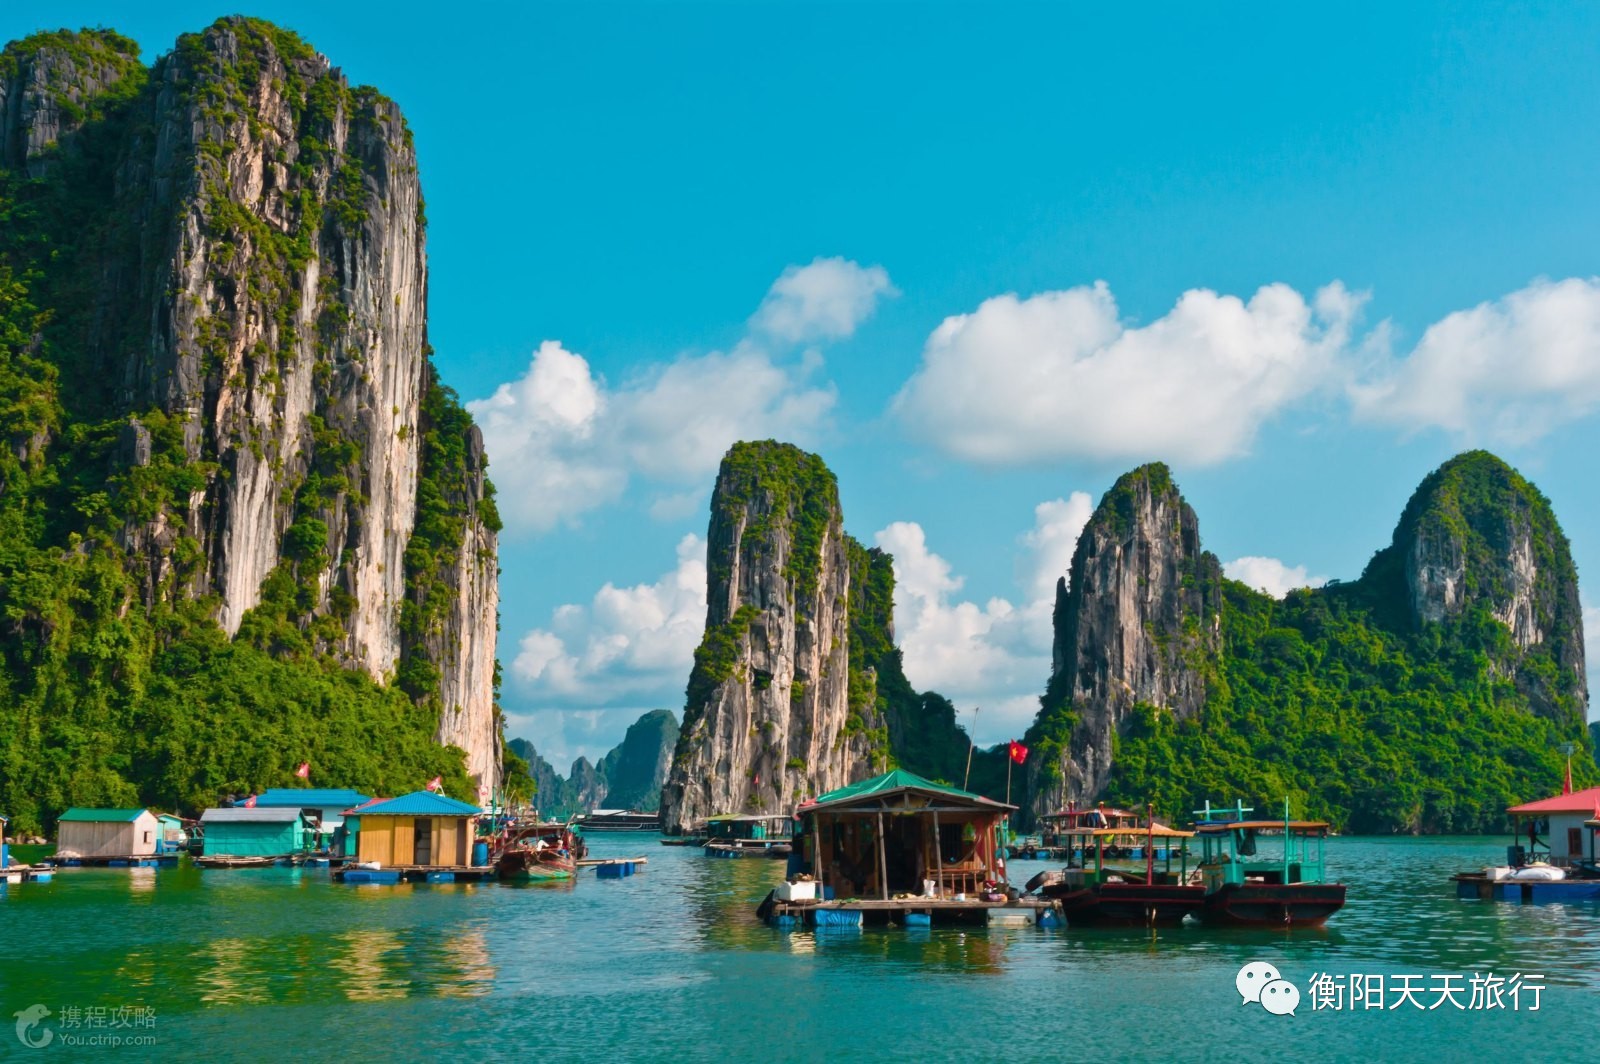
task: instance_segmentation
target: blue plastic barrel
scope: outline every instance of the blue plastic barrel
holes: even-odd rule
[[[9,845],[0,840],[0,870],[8,867],[10,862],[9,857]]]
[[[472,851],[472,858],[471,862],[474,867],[482,867],[488,864],[488,843],[482,839],[474,843]]]

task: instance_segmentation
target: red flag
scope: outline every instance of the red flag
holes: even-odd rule
[[[1018,764],[1022,764],[1026,762],[1028,755],[1028,750],[1026,746],[1018,741],[1012,740],[1008,746],[1008,753],[1011,760]]]
[[[1573,786],[1571,772],[1571,763],[1569,758],[1566,765],[1565,777],[1562,794],[1568,795],[1573,793]]]
[[[244,808],[254,808],[256,805],[256,796],[252,795],[244,802]]]
[[[426,789],[430,791],[442,791],[442,777],[437,776],[428,782]]]
[[[294,774],[298,777],[304,779],[309,779],[309,762],[302,762],[296,770]]]

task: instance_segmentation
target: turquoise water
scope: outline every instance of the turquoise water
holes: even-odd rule
[[[647,854],[647,872],[617,882],[585,877],[566,887],[445,886],[345,887],[330,883],[325,870],[67,870],[52,883],[0,887],[0,1059],[129,1059],[185,1053],[209,1060],[305,1057],[765,1060],[1037,1060],[1097,1056],[1209,1061],[1282,1056],[1295,1060],[1415,1059],[1559,1049],[1600,1035],[1600,904],[1536,906],[1456,901],[1447,876],[1503,854],[1505,839],[1334,839],[1329,844],[1330,874],[1349,883],[1349,904],[1325,929],[1312,931],[943,929],[782,932],[758,924],[752,910],[783,871],[781,861],[708,859],[691,849],[660,847],[652,834],[593,836],[596,855]],[[1436,975],[1543,974],[1540,1010],[1435,1009],[1313,1010],[1306,985],[1314,974],[1418,974],[1426,1005]],[[55,1026],[66,1009],[145,1007],[152,1026],[109,1033],[154,1035],[153,1048],[24,1049],[9,1026],[15,1013],[36,1003],[50,1008]],[[1233,982],[1241,964],[1271,962],[1302,991],[1297,1014],[1280,1016],[1242,1002]],[[1011,875],[1021,883],[1047,863],[1017,861]]]

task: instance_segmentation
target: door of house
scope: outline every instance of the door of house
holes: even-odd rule
[[[433,863],[431,849],[432,822],[431,818],[417,818],[414,828],[414,863],[418,865],[428,865]]]
[[[1574,860],[1582,859],[1583,854],[1582,831],[1581,827],[1573,826],[1567,829],[1567,847],[1569,857]]]

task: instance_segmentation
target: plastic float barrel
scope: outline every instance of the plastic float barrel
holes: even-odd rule
[[[817,909],[813,911],[816,927],[861,927],[862,913],[858,910]]]
[[[485,867],[488,863],[488,843],[484,840],[479,840],[474,843],[472,850],[471,861],[472,866],[477,867]]]
[[[927,927],[931,926],[931,913],[919,913],[913,912],[905,914],[904,923],[905,927]]]
[[[0,869],[8,868],[10,863],[9,854],[9,845],[0,840]]]

